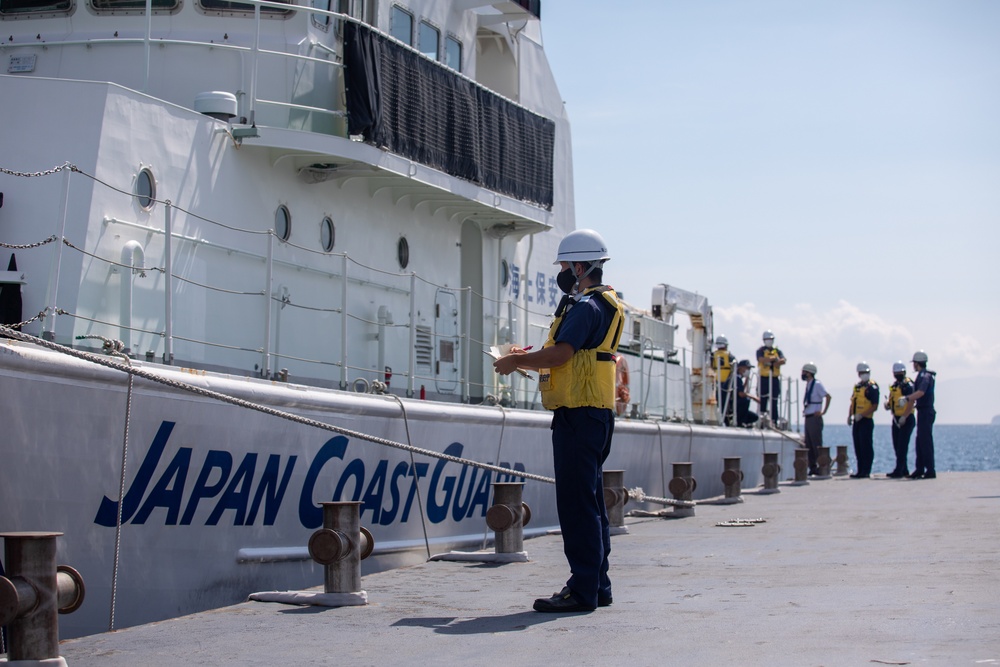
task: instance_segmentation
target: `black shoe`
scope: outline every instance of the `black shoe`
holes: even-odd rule
[[[536,599],[533,605],[533,609],[538,612],[553,613],[593,612],[595,607],[582,604],[575,599],[567,586],[561,591],[550,598],[544,598]]]
[[[613,605],[613,597],[610,595],[602,595],[598,594],[598,607],[605,607]]]
[[[891,478],[896,479],[906,477],[908,473],[898,471],[894,471],[886,475],[887,478]]]
[[[907,478],[913,480],[920,479],[924,477],[924,473],[917,471],[913,472],[907,476]]]
[[[933,471],[929,471],[931,472],[926,472],[923,476],[924,479],[935,479],[937,474]]]
[[[850,478],[856,479],[869,478],[869,475],[866,474],[864,475],[857,473],[849,475]]]

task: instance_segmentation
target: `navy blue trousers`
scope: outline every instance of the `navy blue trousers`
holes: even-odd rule
[[[852,432],[856,458],[858,467],[857,474],[866,477],[870,475],[874,459],[874,448],[873,443],[874,421],[870,418],[863,418],[855,417]]]
[[[932,408],[917,409],[916,438],[915,446],[916,454],[916,459],[914,471],[923,474],[935,473],[934,448],[932,430],[937,412]]]
[[[759,393],[761,414],[766,414],[770,413],[772,423],[777,423],[779,412],[780,388],[780,377],[761,377]]]
[[[915,426],[915,417],[911,414],[904,423],[902,429],[897,425],[894,418],[891,429],[892,439],[896,462],[893,473],[906,475],[908,473],[907,458],[910,438]]]
[[[604,500],[602,466],[609,453],[614,427],[614,412],[609,409],[582,407],[578,408],[559,408],[554,411],[552,423],[552,435],[557,509],[564,546],[564,551],[572,573],[566,584],[580,603],[596,607],[599,593],[602,597],[611,596],[611,583],[608,575],[611,546],[609,522]]]

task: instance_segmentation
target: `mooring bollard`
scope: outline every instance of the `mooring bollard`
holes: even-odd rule
[[[518,553],[523,551],[523,528],[530,522],[531,512],[527,504],[522,501],[523,483],[519,482],[493,482],[494,503],[487,512],[486,518],[487,524],[495,532],[495,553]]]
[[[777,493],[781,490],[778,488],[778,479],[781,469],[778,459],[779,453],[763,453],[764,462],[761,471],[764,478],[763,489],[758,493],[765,494]]]
[[[830,470],[831,466],[830,447],[818,447],[817,462],[817,473],[814,477],[814,479],[831,479],[831,474]]]
[[[627,490],[624,486],[624,470],[603,470],[603,494],[609,521],[611,535],[627,534],[628,530],[624,520],[624,507],[629,498]]]
[[[672,463],[673,471],[673,477],[668,484],[668,488],[675,500],[691,501],[692,497],[692,492],[697,488],[697,482],[692,476],[693,463],[688,462],[677,462]],[[673,516],[682,517],[694,516],[695,511],[693,507],[686,507],[674,506]]]
[[[848,449],[847,445],[838,445],[837,448],[836,469],[833,476],[845,476],[849,474],[848,457]]]
[[[64,565],[56,566],[56,538],[64,534],[59,532],[10,532],[0,534],[4,539],[7,577],[0,577],[0,626],[8,625],[8,664],[15,664],[19,661],[45,661],[46,665],[67,665],[59,655],[57,613],[71,613],[80,607],[86,594],[83,579],[75,569]]]
[[[721,479],[724,485],[724,501],[731,503],[739,502],[741,498],[741,484],[744,478],[744,475],[741,469],[741,457],[724,457],[724,470],[721,476]]]
[[[809,450],[806,448],[797,448],[795,451],[795,456],[793,464],[795,471],[795,476],[792,484],[797,486],[808,485],[808,467],[809,469],[808,458]]]
[[[360,525],[360,502],[348,501],[323,502],[323,527],[312,534],[309,540],[308,549],[313,560],[324,565],[324,593],[357,593],[361,591],[361,581],[360,562],[369,556],[374,548],[374,541],[370,532]]]

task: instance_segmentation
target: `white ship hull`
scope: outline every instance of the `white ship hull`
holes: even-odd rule
[[[358,24],[388,27],[396,4],[464,45],[461,76],[377,33],[380,47],[410,66],[402,80],[437,79],[466,92],[465,109],[481,97],[499,128],[489,136],[471,172],[430,163],[455,151],[408,157],[348,128],[344,74],[378,64],[352,62],[344,42],[348,20],[310,3],[258,21],[251,6],[204,10],[205,2],[158,1],[151,22],[138,6],[11,0],[12,14],[0,13],[8,74],[0,74],[4,112],[0,128],[0,250],[16,256],[17,270],[1,273],[3,311],[17,299],[21,332],[68,347],[99,352],[102,338],[119,341],[136,366],[161,376],[370,436],[533,475],[552,476],[549,421],[533,380],[499,378],[482,350],[505,343],[541,345],[559,295],[552,261],[558,242],[574,225],[569,124],[541,46],[537,17],[515,3],[381,2],[345,2]],[[238,602],[254,591],[322,585],[321,567],[308,560],[306,545],[326,500],[358,500],[376,547],[366,571],[485,541],[491,483],[511,476],[299,423],[137,378],[127,422],[127,374],[24,342],[0,343],[0,531],[60,531],[58,561],[80,570],[88,588],[83,608],[60,619],[62,638],[101,631],[123,627]],[[700,296],[682,304],[677,291],[660,289],[650,311],[629,307],[620,351],[631,364],[631,399],[617,423],[608,469],[625,469],[625,485],[665,498],[673,462],[692,462],[699,498],[722,494],[723,457],[742,456],[746,488],[758,485],[763,452],[776,452],[789,471],[793,447],[776,434],[703,425],[719,421],[706,360],[712,313]],[[557,527],[552,485],[528,478],[523,497],[533,512],[527,534]],[[214,104],[232,92],[236,117],[220,120],[192,108],[206,90]],[[678,303],[696,328],[691,349],[675,348],[673,316]],[[119,508],[121,525],[115,601],[112,592]],[[627,243],[611,239],[612,271]],[[519,155],[511,167],[492,163],[498,153]],[[517,139],[537,129],[543,146]]]

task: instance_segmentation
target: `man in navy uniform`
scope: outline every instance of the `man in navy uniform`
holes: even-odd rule
[[[927,370],[928,355],[922,349],[913,354],[912,364],[917,376],[914,381],[914,392],[906,397],[906,407],[903,416],[909,416],[916,409],[916,458],[914,470],[909,476],[910,479],[932,479],[936,477],[932,428],[936,415],[934,407],[935,373]]]
[[[896,462],[893,471],[886,475],[890,478],[902,478],[908,476],[907,458],[910,438],[916,422],[915,417],[911,414],[905,416],[907,404],[907,397],[913,393],[914,389],[913,382],[906,374],[906,369],[903,361],[898,361],[892,365],[895,381],[890,387],[885,405],[885,409],[890,411],[893,417],[891,430],[893,446]]]
[[[538,370],[542,404],[553,412],[552,435],[557,512],[571,575],[564,588],[549,598],[536,599],[532,608],[539,612],[587,612],[612,603],[611,581],[609,577],[610,527],[604,500],[602,466],[610,451],[614,422],[616,364],[615,356],[624,321],[623,309],[613,289],[602,284],[602,266],[609,258],[605,242],[594,230],[571,231],[560,243],[556,260],[562,269],[556,280],[565,295],[557,308],[547,341],[540,350],[529,352],[516,348],[493,363],[497,372],[505,376],[519,368]]]
[[[856,478],[869,478],[874,460],[874,446],[873,442],[874,426],[873,416],[879,404],[879,389],[877,384],[870,379],[870,366],[865,362],[861,362],[856,367],[860,381],[853,388],[848,424],[853,426],[852,433],[858,470],[849,477]]]

